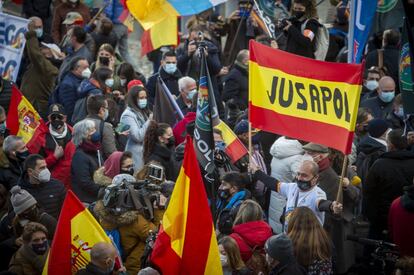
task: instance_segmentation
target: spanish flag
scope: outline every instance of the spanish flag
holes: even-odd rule
[[[224,143],[226,144],[225,151],[232,161],[234,163],[247,154],[248,154],[248,150],[236,135],[230,128],[229,126],[222,121],[220,121],[220,122],[215,128],[221,131]]]
[[[151,257],[151,263],[158,267],[162,274],[222,274],[222,270],[217,242],[211,214],[199,167],[191,138],[187,136],[185,152],[183,164],[167,209],[163,216],[162,225],[153,249]]]
[[[47,261],[43,271],[43,275],[49,274],[70,275],[75,273],[80,269],[86,266],[90,260],[90,251],[95,244],[99,242],[106,242],[110,243],[111,241],[99,224],[92,215],[79,200],[72,191],[68,190],[59,218],[58,223]]]
[[[9,106],[6,123],[11,135],[16,135],[21,137],[28,147],[31,147],[31,141],[36,140],[32,138],[36,135],[38,128],[42,127],[46,127],[44,122],[30,102],[25,98],[15,85],[13,85],[12,90],[12,95]]]
[[[318,143],[341,151],[346,154],[350,154],[353,138],[356,118],[359,104],[362,80],[363,64],[354,64],[332,63],[310,59],[267,47],[251,40],[250,45],[249,80],[249,117],[253,127],[278,134],[306,141]]]
[[[149,29],[145,30],[141,38],[141,56],[143,56],[150,52],[155,50],[163,46],[177,46],[179,38],[178,35],[178,23],[177,25],[178,17],[176,16],[169,16],[155,24]]]
[[[141,1],[133,0],[126,0],[126,5],[129,11],[139,22],[146,31],[151,28],[158,23],[169,17],[173,16],[176,18],[179,14],[169,1],[165,0],[139,0]]]

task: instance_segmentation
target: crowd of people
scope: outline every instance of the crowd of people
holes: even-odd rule
[[[226,19],[210,10],[191,17],[178,47],[164,47],[149,54],[156,70],[148,79],[132,64],[127,45],[128,30],[118,19],[123,10],[122,0],[105,1],[105,9],[98,15],[79,0],[53,1],[43,1],[24,1],[23,11],[28,20],[25,51],[16,83],[0,78],[0,230],[0,274],[41,274],[55,231],[67,191],[72,190],[113,240],[115,244],[97,243],[90,252],[91,262],[76,274],[159,274],[150,261],[149,239],[154,239],[183,161],[186,135],[194,136],[200,70],[199,52],[204,50],[219,115],[247,148],[249,143],[248,100],[249,40],[253,39],[268,46],[306,57],[315,59],[316,41],[321,28],[314,0],[276,1],[278,6],[286,4],[291,14],[277,23],[278,40],[270,38],[251,14],[253,0],[240,0],[237,9]],[[406,275],[414,271],[414,117],[405,113],[398,80],[400,29],[389,29],[380,34],[381,41],[372,40],[368,47],[361,97],[351,154],[346,156],[326,146],[252,129],[252,153],[233,163],[227,153],[222,131],[214,130],[214,162],[217,169],[216,190],[208,190],[224,274],[381,274],[386,265],[378,265],[379,251],[388,243],[396,244],[395,252],[400,258],[391,266]],[[10,134],[5,122],[9,107],[12,85],[17,85],[47,124],[33,135],[34,140],[27,145],[22,137]],[[175,125],[154,121],[158,79],[163,81],[185,117]],[[327,61],[342,62],[346,53],[345,39],[332,31],[326,57]],[[347,5],[340,2],[336,7],[337,14],[332,28],[348,31]],[[348,240],[349,236],[373,239],[367,246]],[[344,179],[340,177],[345,157],[348,163]]]

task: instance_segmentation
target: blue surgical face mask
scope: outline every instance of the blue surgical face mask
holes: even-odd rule
[[[177,69],[177,65],[175,64],[165,64],[164,69],[168,74],[174,74]]]
[[[36,35],[37,38],[41,38],[43,35],[43,28],[37,28],[35,29]]]
[[[380,99],[384,102],[387,103],[391,102],[394,98],[395,96],[395,91],[389,91],[391,92],[386,91],[388,92],[381,91],[379,95]]]
[[[394,111],[395,115],[402,119],[404,118],[404,111],[403,106],[400,106],[397,111]]]
[[[112,88],[114,84],[114,79],[110,78],[111,79],[106,79],[105,81],[105,85],[110,88]]]
[[[100,142],[101,140],[101,136],[99,132],[97,131],[95,131],[91,136],[91,142],[96,143]]]
[[[194,89],[192,90],[187,94],[187,98],[188,100],[192,100],[194,95],[198,92],[196,91],[198,90]]]
[[[143,109],[147,107],[147,99],[139,99],[138,102],[138,107],[141,109]]]

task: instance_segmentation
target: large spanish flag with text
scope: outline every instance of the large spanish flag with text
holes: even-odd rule
[[[341,151],[346,154],[350,153],[353,139],[356,118],[359,104],[362,80],[363,64],[349,64],[325,62],[302,57],[265,46],[251,40],[250,45],[249,80],[249,117],[253,127],[278,134],[306,141],[318,143]]]
[[[7,116],[6,124],[9,131],[11,135],[16,135],[21,137],[28,147],[32,146],[30,141],[34,140],[33,137],[36,133],[36,130],[40,127],[46,127],[44,122],[30,102],[26,99],[15,85],[12,85],[12,95],[9,106],[9,110]]]
[[[166,211],[163,216],[162,225],[158,234],[151,256],[151,263],[158,267],[162,274],[222,274],[222,270],[216,237],[211,214],[192,140],[187,136],[185,152],[183,164],[172,194]]]
[[[99,224],[92,215],[79,200],[72,191],[68,190],[59,218],[53,241],[49,253],[42,275],[50,274],[68,275],[74,274],[80,269],[86,266],[90,260],[90,250],[97,242],[106,242],[110,243],[111,241]]]

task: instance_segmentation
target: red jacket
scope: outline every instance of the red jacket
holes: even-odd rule
[[[185,140],[185,136],[182,135],[185,133],[187,124],[191,122],[195,121],[196,117],[196,113],[194,112],[188,112],[181,121],[178,122],[173,129],[173,133],[175,140],[176,145],[180,144],[181,143]]]
[[[266,222],[262,221],[256,221],[252,222],[248,222],[243,224],[237,225],[233,227],[233,233],[229,235],[236,241],[240,250],[241,256],[244,262],[248,261],[252,255],[252,251],[256,246],[256,249],[263,249],[264,245],[268,238],[272,237],[272,230],[270,226]]]
[[[64,155],[60,159],[56,159],[54,155],[54,149],[56,145],[54,143],[49,132],[48,123],[44,126],[39,126],[28,145],[29,152],[32,154],[40,154],[44,156],[47,166],[51,173],[51,177],[60,181],[64,184],[67,189],[71,189],[71,164],[73,156],[75,152],[76,148],[72,141],[73,140],[68,141],[64,149]],[[72,127],[67,124],[68,130],[72,134]]]
[[[389,232],[393,242],[398,245],[400,250],[400,254],[406,256],[414,257],[414,200],[409,198],[406,194],[394,200],[390,208],[389,213],[388,219],[389,225]]]

